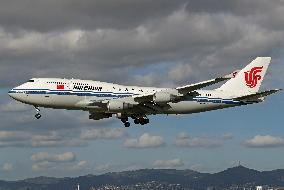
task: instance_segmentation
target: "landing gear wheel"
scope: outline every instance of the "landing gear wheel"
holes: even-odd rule
[[[126,123],[128,120],[127,116],[126,118],[121,118],[121,121],[124,123]]]
[[[125,127],[130,127],[130,123],[128,122],[126,122],[124,123]]]
[[[134,121],[135,124],[139,124],[139,122],[140,124],[139,119],[135,118]]]
[[[38,114],[35,114],[36,119],[40,119],[41,118],[41,114],[37,113]]]
[[[147,118],[144,119],[146,125],[147,124],[149,123],[149,119]]]
[[[142,125],[146,124],[144,122],[144,118],[142,117],[140,118],[139,119],[139,123]]]

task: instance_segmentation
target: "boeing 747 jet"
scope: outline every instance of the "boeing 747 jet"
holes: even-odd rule
[[[174,88],[160,88],[148,87],[128,86],[96,81],[73,79],[47,78],[33,78],[9,91],[9,96],[23,103],[33,105],[36,109],[35,117],[40,120],[41,116],[39,107],[60,109],[89,111],[89,119],[98,120],[112,117],[114,115],[122,121],[125,127],[130,127],[129,119],[132,118],[135,124],[139,124],[143,125],[149,123],[148,115],[165,114],[188,114],[208,111],[263,102],[265,97],[279,91],[281,89],[276,89],[259,92],[259,89],[263,80],[271,59],[270,57],[258,57],[240,71],[236,71],[228,75],[197,83]],[[223,81],[227,81],[221,87],[211,90],[201,90],[204,88]]]

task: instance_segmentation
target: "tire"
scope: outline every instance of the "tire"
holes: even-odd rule
[[[124,123],[126,123],[128,120],[128,118],[123,118],[120,120]]]
[[[137,124],[139,124],[139,119],[135,118],[137,119],[134,119],[134,123]]]
[[[41,118],[41,114],[38,113],[35,115],[36,119],[40,119]]]
[[[148,124],[149,123],[149,119],[147,117],[145,120],[145,124]]]
[[[126,127],[130,127],[130,123],[129,122],[125,122],[124,125]]]
[[[139,122],[142,126],[145,122],[145,121],[143,117],[142,117],[140,119],[139,117]]]

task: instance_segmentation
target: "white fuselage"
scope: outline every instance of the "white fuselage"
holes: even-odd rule
[[[86,107],[81,102],[94,101],[111,100],[124,97],[129,97],[149,94],[158,91],[165,90],[165,88],[144,87],[132,86],[127,86],[103,82],[87,80],[69,79],[47,78],[35,78],[9,91],[9,95],[15,99],[21,102],[39,107],[43,107],[59,109],[68,109],[87,110],[93,112],[108,112],[108,110],[98,106]],[[168,106],[148,114],[183,114],[194,113],[230,107],[242,105],[241,102],[232,100],[232,96],[224,92],[216,90],[198,90],[199,95],[191,98],[190,97],[182,101],[175,103],[168,103]]]

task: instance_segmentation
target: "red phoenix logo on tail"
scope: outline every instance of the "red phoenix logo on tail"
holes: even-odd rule
[[[261,80],[262,77],[258,74],[258,73],[262,72],[263,66],[259,67],[253,67],[250,71],[244,72],[245,74],[245,78],[246,84],[249,88],[253,88],[256,87],[257,84],[259,80]]]

